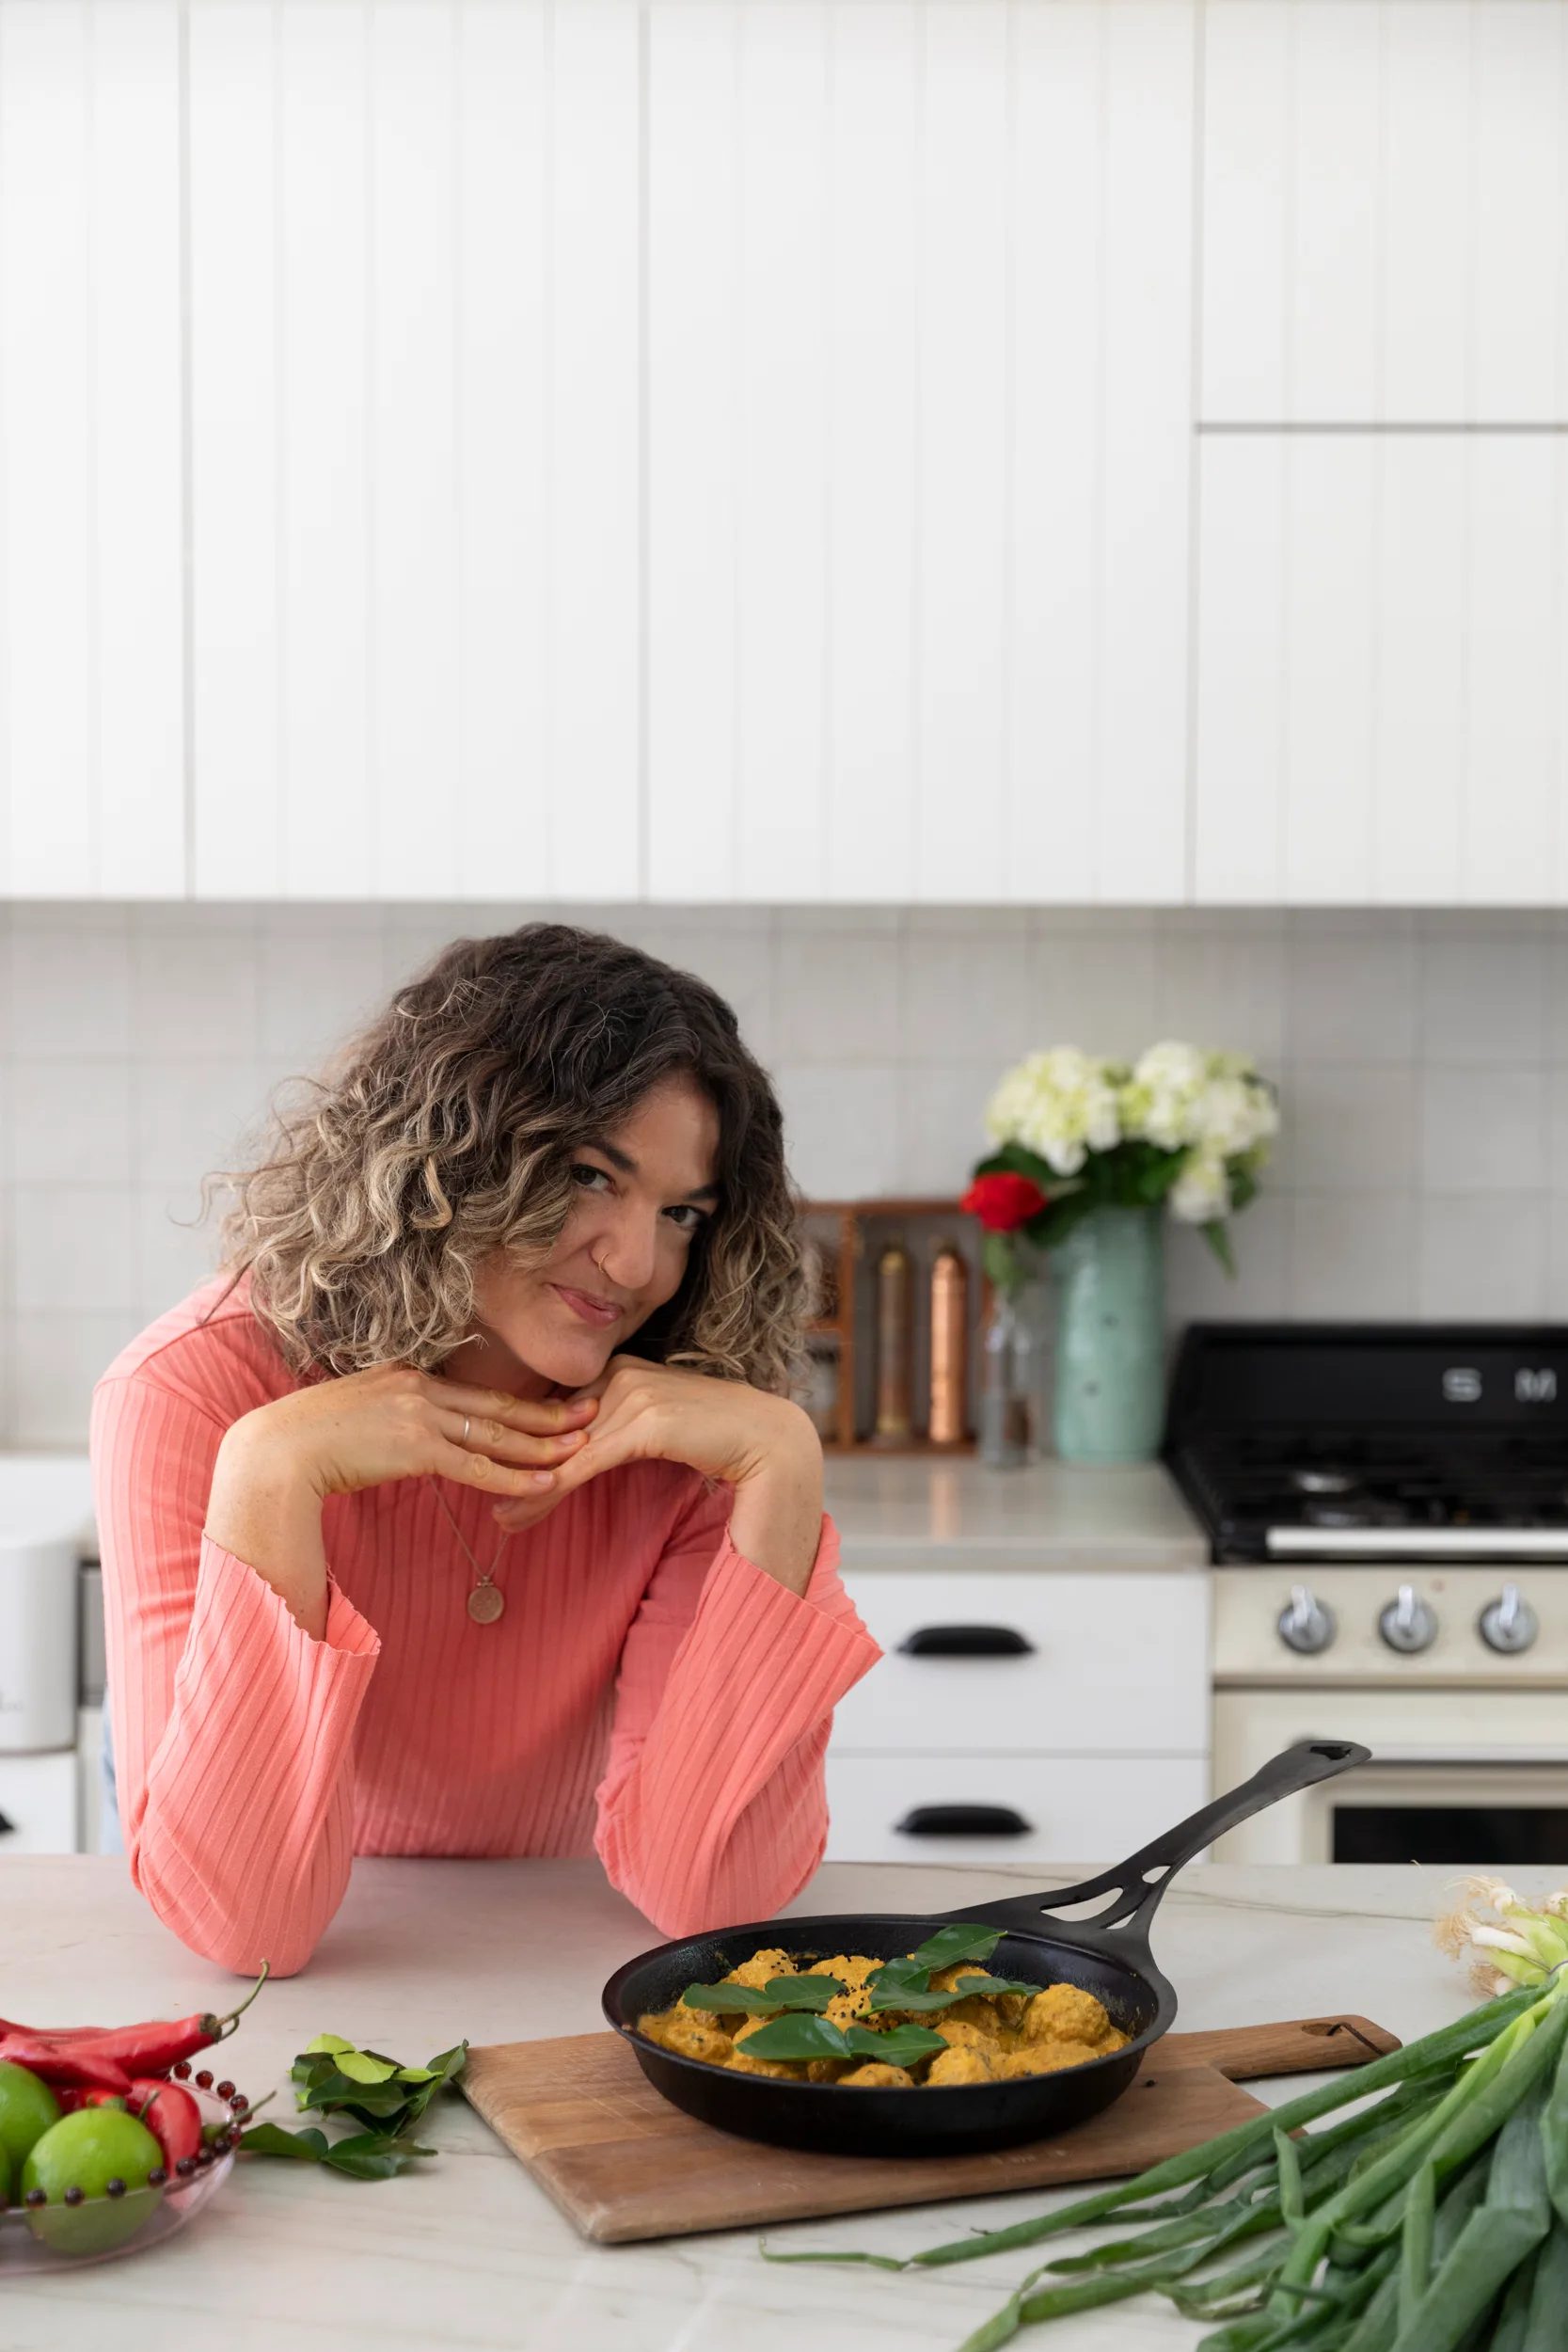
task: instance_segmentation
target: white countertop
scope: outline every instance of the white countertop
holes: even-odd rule
[[[74,2274],[0,2281],[5,2352],[380,2352],[391,2345],[440,2352],[951,2352],[1031,2265],[1026,2253],[925,2275],[767,2266],[750,2232],[615,2249],[583,2244],[470,2109],[454,2098],[436,2108],[423,2134],[443,2152],[426,2169],[387,2184],[358,2184],[285,2163],[245,2161],[211,2211],[161,2249]],[[657,1938],[590,1862],[371,1861],[357,1863],[344,1908],[306,1975],[266,1987],[225,2056],[225,2067],[253,2099],[285,2081],[292,2055],[325,2029],[417,2062],[465,2035],[476,2042],[595,2029],[603,1977]],[[1409,2039],[1453,2018],[1470,2003],[1460,1970],[1432,1950],[1427,1928],[1443,1904],[1443,1873],[1390,1868],[1211,1867],[1183,1874],[1156,1922],[1155,1950],[1182,1999],[1182,2026],[1210,2028],[1350,2009]],[[233,1983],[180,1947],[109,1859],[20,1857],[0,1861],[0,1984],[5,2013],[44,2023],[129,2020],[228,2006]],[[829,1865],[796,1908],[952,1909],[1020,1886],[1069,1883],[1077,1872]],[[1049,2200],[1034,2193],[779,2229],[769,2242],[904,2252],[1038,2210]],[[1025,2335],[1044,2352],[1187,2352],[1202,2331],[1141,2299]]]
[[[827,1459],[827,1502],[841,1533],[844,1563],[850,1567],[1124,1570],[1200,1569],[1209,1565],[1209,1546],[1172,1480],[1160,1463],[1101,1467],[1050,1461],[1013,1470],[989,1470],[974,1460],[865,1455]]]

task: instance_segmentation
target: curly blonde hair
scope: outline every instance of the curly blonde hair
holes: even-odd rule
[[[718,1206],[694,1240],[681,1289],[635,1336],[633,1352],[782,1392],[794,1375],[807,1297],[796,1208],[785,1171],[781,1112],[767,1074],[741,1042],[734,1011],[706,983],[610,936],[539,922],[508,934],[451,944],[302,1096],[278,1108],[260,1164],[227,1176],[234,1202],[222,1226],[226,1266],[249,1278],[251,1306],[293,1367],[343,1374],[398,1360],[433,1370],[472,1332],[477,1268],[499,1249],[541,1256],[558,1240],[575,1194],[570,1172],[579,1150],[612,1132],[658,1081],[688,1075],[719,1111]]]

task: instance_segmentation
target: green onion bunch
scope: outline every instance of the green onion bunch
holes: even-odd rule
[[[1143,2173],[1040,2217],[925,2250],[911,2266],[942,2266],[1020,2248],[1115,2217],[1118,2235],[1090,2251],[1042,2265],[966,2343],[960,2352],[996,2352],[1022,2328],[1145,2293],[1162,2293],[1184,2317],[1217,2323],[1198,2352],[1544,2352],[1568,2348],[1568,1968],[1520,1962],[1529,1978],[1451,2026]],[[847,2256],[886,2268],[906,2266],[884,2256]],[[1303,2130],[1341,2109],[1352,2110],[1319,2131]]]

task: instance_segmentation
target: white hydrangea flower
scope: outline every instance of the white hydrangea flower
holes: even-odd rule
[[[1018,1141],[1039,1154],[1056,1174],[1067,1177],[1078,1174],[1089,1152],[1108,1152],[1122,1138],[1116,1073],[1112,1066],[1073,1047],[1064,1046],[1030,1056],[1005,1074],[987,1107],[987,1130],[997,1142]]]
[[[1127,1132],[1167,1151],[1183,1149],[1198,1139],[1196,1114],[1207,1074],[1207,1057],[1198,1049],[1182,1041],[1166,1041],[1148,1049],[1135,1065],[1130,1080],[1122,1091],[1122,1118]]]
[[[1207,1150],[1229,1157],[1246,1152],[1277,1132],[1278,1115],[1271,1094],[1259,1083],[1239,1076],[1224,1075],[1210,1080],[1199,1096],[1195,1114],[1196,1140]]]
[[[1209,1224],[1228,1215],[1231,1203],[1228,1177],[1224,1155],[1205,1147],[1193,1150],[1168,1197],[1172,1214],[1180,1220],[1196,1225]]]

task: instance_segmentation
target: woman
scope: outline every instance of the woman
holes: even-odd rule
[[[840,1587],[814,1429],[784,1395],[802,1295],[777,1102],[722,1001],[705,984],[618,942],[558,925],[451,946],[279,1125],[265,1162],[237,1178],[224,1274],[135,1341],[99,1386],[93,1440],[121,1814],[133,1875],[163,1919],[194,1949],[240,1972],[298,1970],[338,1908],[354,1854],[599,1854],[614,1884],[669,1933],[772,1913],[816,1868],[826,1835],[822,1762],[833,1706],[879,1655]]]

